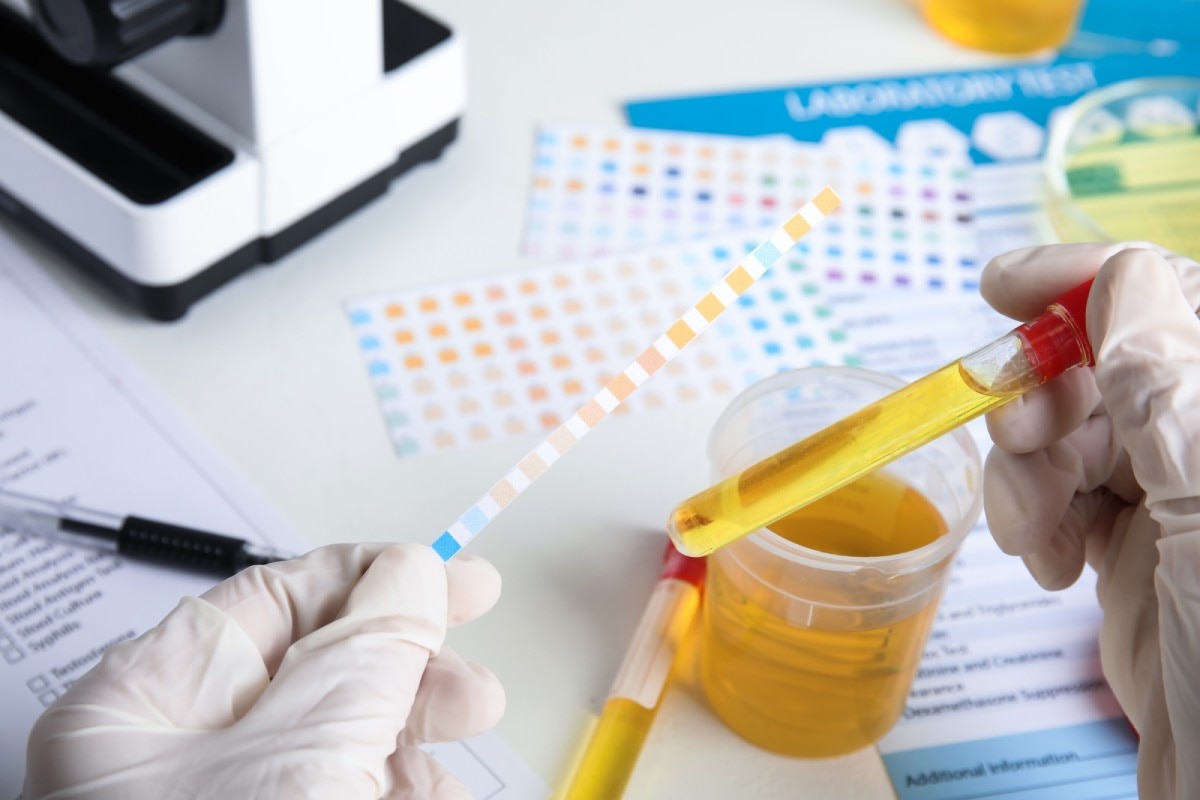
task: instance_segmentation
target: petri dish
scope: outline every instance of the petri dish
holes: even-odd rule
[[[1200,260],[1200,77],[1163,77],[1120,82],[1088,93],[1057,113],[1051,122],[1044,161],[1047,215],[1061,241],[1148,241]]]

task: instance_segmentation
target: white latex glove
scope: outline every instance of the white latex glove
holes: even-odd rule
[[[1104,613],[1099,642],[1103,669],[1118,701],[1139,734],[1138,783],[1142,800],[1200,798],[1200,320],[1200,267],[1194,261],[1147,246],[1090,244],[1030,248],[996,258],[983,271],[982,294],[996,309],[1020,321],[1032,318],[1061,293],[1096,274],[1087,309],[1088,334],[1096,356],[1095,369],[1075,369],[989,415],[988,426],[995,443],[985,467],[984,496],[988,524],[1003,551],[1021,556],[1040,585],[1053,590],[1073,584],[1087,561],[1098,573],[1097,593]]]
[[[479,733],[496,724],[505,706],[503,691],[491,672],[467,662],[442,645],[447,628],[484,614],[499,598],[500,578],[488,562],[464,554],[445,565],[428,545],[332,545],[290,561],[248,569],[196,598],[186,598],[157,626],[136,640],[116,645],[37,720],[29,740],[24,800],[47,798],[470,798],[464,786],[416,746],[425,742],[459,740]]]

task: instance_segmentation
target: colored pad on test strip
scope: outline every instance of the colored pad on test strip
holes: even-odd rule
[[[781,258],[783,254],[841,203],[837,195],[828,185],[748,254],[630,364],[526,456],[433,542],[433,548],[443,560],[449,560],[577,442],[592,430],[631,394],[691,342],[720,314]]]

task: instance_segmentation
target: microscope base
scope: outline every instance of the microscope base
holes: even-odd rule
[[[229,0],[227,20],[213,36],[169,44],[108,72],[68,64],[52,52],[25,21],[0,5],[0,211],[58,249],[80,268],[155,320],[177,320],[196,301],[254,265],[277,260],[386,191],[390,181],[417,164],[436,159],[456,136],[466,101],[464,41],[446,26],[399,0],[355,0],[353,6],[310,4],[293,20],[288,0],[262,0],[254,5],[260,15],[283,14],[314,42],[332,13],[346,26],[316,61],[310,51],[265,36],[257,48],[247,0]],[[321,77],[298,107],[288,89],[298,72]],[[261,77],[258,81],[236,80],[212,97],[203,94],[223,71]],[[375,68],[372,48],[360,47],[352,31],[382,38],[381,63]],[[270,52],[272,61],[255,60],[258,52]]]
[[[237,276],[260,264],[267,264],[280,259],[386,192],[391,181],[422,163],[436,160],[457,135],[458,120],[454,120],[403,151],[395,163],[274,235],[251,241],[180,282],[169,285],[151,285],[138,282],[91,251],[43,217],[17,201],[0,187],[0,214],[11,219],[61,253],[75,265],[155,320],[172,321],[181,318],[194,303]]]

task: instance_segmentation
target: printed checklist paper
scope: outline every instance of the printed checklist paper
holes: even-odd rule
[[[1097,641],[1101,613],[1096,601],[1094,573],[1087,571],[1071,589],[1053,593],[1042,590],[1027,573],[1021,561],[998,551],[983,520],[964,541],[900,723],[877,745],[900,800],[968,800],[972,798],[1028,798],[1052,796],[1064,800],[1136,799],[1136,740],[1102,676]]]
[[[27,494],[121,514],[132,513],[240,536],[287,551],[306,549],[291,531],[202,439],[198,438],[106,345],[8,237],[0,231],[0,338],[19,345],[0,350],[0,485]],[[186,571],[140,565],[102,552],[41,541],[0,527],[0,677],[6,723],[0,731],[0,797],[17,798],[23,780],[26,737],[36,717],[94,664],[108,647],[135,637],[157,623],[183,596],[203,593],[213,581]],[[475,798],[514,800],[545,797],[547,788],[491,733],[471,740],[429,748],[438,759],[467,784]]]

